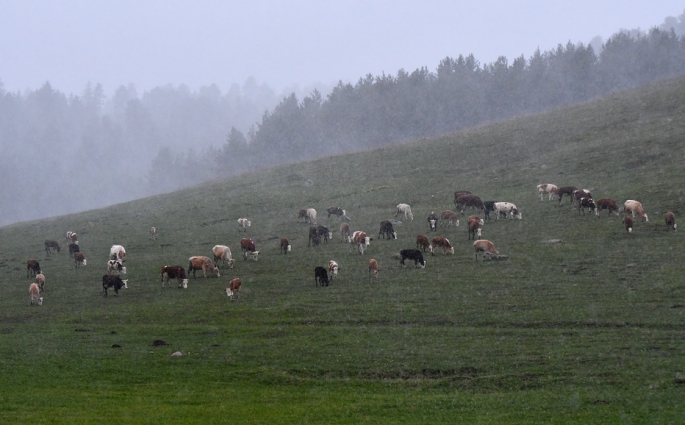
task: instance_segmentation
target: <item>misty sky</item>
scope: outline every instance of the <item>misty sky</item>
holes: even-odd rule
[[[473,53],[481,63],[490,63],[502,54],[511,59],[522,54],[528,59],[538,46],[544,52],[568,41],[588,43],[594,36],[608,37],[622,28],[645,30],[663,23],[665,16],[680,16],[685,8],[683,0],[489,0],[355,0],[337,1],[195,0],[191,1],[167,0],[0,0],[0,80],[8,91],[37,89],[48,80],[56,90],[80,95],[88,82],[103,84],[106,94],[111,95],[118,86],[134,83],[139,93],[164,84],[187,84],[191,90],[214,83],[223,90],[252,76],[278,90],[321,83],[331,85],[340,80],[352,82],[365,75],[395,74],[400,69],[411,71],[424,65],[433,71],[442,58]]]

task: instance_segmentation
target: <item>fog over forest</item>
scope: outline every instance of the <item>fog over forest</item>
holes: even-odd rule
[[[184,85],[164,85],[139,94],[134,85],[118,87],[110,98],[99,83],[87,83],[80,95],[66,95],[48,82],[33,91],[13,92],[6,91],[0,76],[0,145],[4,156],[0,173],[0,225],[91,209],[174,190],[254,168],[322,157],[331,154],[381,146],[445,133],[522,114],[543,111],[685,73],[685,14],[666,20],[660,28],[619,32],[606,41],[597,38],[588,43],[564,43],[550,51],[536,51],[509,62],[505,57],[484,65],[473,54],[444,59],[431,70],[424,68],[390,74],[360,76],[355,84],[341,82],[335,87],[306,87],[297,92],[277,93],[265,83],[250,79],[223,92],[215,84],[192,91]]]

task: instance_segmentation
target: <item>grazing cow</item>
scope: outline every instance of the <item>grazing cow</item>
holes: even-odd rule
[[[27,278],[29,277],[29,273],[32,273],[34,277],[35,276],[42,273],[40,266],[38,261],[34,259],[29,259],[27,262]]]
[[[596,201],[596,206],[595,213],[599,218],[601,210],[608,210],[609,216],[613,211],[619,216],[619,209],[615,201],[611,199],[607,198],[601,198]]]
[[[195,278],[195,270],[203,270],[203,277],[206,278],[206,274],[208,270],[212,270],[216,277],[220,277],[220,273],[219,268],[214,265],[209,257],[203,256],[194,256],[190,257],[189,256],[188,274],[193,273],[193,277]]]
[[[40,295],[40,289],[37,283],[31,283],[30,286],[29,290],[30,296],[30,304],[33,305],[37,304],[37,305],[41,306],[42,304],[43,299]]]
[[[425,268],[426,263],[420,250],[414,249],[404,249],[400,251],[401,260],[400,258],[400,263],[402,267],[405,267],[405,259],[415,260],[415,267],[419,267],[419,263],[421,268]]]
[[[78,244],[78,236],[75,232],[69,231],[67,231],[66,234],[66,239],[69,243],[73,243]]]
[[[499,253],[497,249],[495,249],[494,244],[488,240],[482,239],[474,242],[473,244],[475,251],[475,258],[477,262],[479,252],[483,252],[485,257],[486,254],[491,260],[493,255],[498,255]]]
[[[500,219],[499,218],[500,213],[504,213],[509,219],[513,219],[515,217],[522,220],[522,214],[517,208],[515,204],[507,202],[496,202],[494,205],[494,210],[497,212],[496,219]]]
[[[468,191],[459,190],[454,192],[454,201],[455,207],[457,204],[457,199],[462,195],[469,195],[473,194],[469,191]]]
[[[318,266],[314,269],[315,275],[315,286],[318,286],[320,282],[322,287],[323,287],[325,282],[325,286],[328,286],[329,284],[328,272],[327,271],[324,267]]]
[[[337,276],[339,268],[339,266],[337,262],[333,260],[330,260],[328,265],[328,269],[330,276],[330,280],[332,280]]]
[[[328,217],[329,219],[331,215],[335,215],[342,218],[342,217],[346,216],[346,214],[345,210],[344,210],[339,207],[335,206],[332,206],[327,209]]]
[[[675,216],[673,212],[667,212],[664,216],[665,222],[668,230],[673,229],[675,232],[677,229],[677,224],[675,221]]]
[[[360,255],[363,255],[364,251],[370,244],[371,237],[370,239],[365,232],[361,231],[355,231],[352,236],[352,243],[356,245],[359,251]]]
[[[371,277],[376,278],[378,277],[379,270],[380,270],[378,262],[374,259],[370,259],[368,267],[369,271],[369,279],[371,279]]]
[[[351,232],[350,227],[348,223],[341,223],[340,228],[339,227],[341,238],[341,242],[346,242],[350,243],[351,241]]]
[[[433,250],[433,248],[431,244],[430,246],[429,239],[424,235],[417,235],[416,240],[416,249],[421,248],[423,252],[427,252],[426,251],[427,248],[432,254]]]
[[[229,299],[229,300],[233,301],[234,299],[234,294],[237,298],[238,297],[242,282],[240,278],[233,278],[229,283],[229,285],[226,289],[226,293]]]
[[[214,258],[214,263],[217,267],[220,260],[223,264],[227,264],[229,268],[233,268],[235,261],[232,257],[231,251],[229,247],[224,245],[215,245],[212,249],[213,254]]]
[[[572,192],[572,201],[574,201],[580,204],[580,200],[584,198],[588,198],[592,199],[592,195],[590,191],[586,189],[578,189]]]
[[[158,233],[156,227],[152,226],[149,230],[149,238],[156,239],[158,235]]]
[[[475,209],[479,211],[484,211],[485,207],[480,197],[470,194],[464,194],[455,199],[455,207],[460,210],[460,211],[463,216],[465,208]]]
[[[163,266],[160,271],[161,275],[161,280],[163,289],[167,283],[170,288],[169,279],[177,279],[178,283],[178,287],[181,287],[187,290],[188,280],[185,269],[179,265],[172,265],[170,266]]]
[[[484,223],[484,220],[475,215],[473,215],[468,217],[468,236],[469,240],[476,240],[476,234],[479,240],[482,235],[482,231],[481,227]]]
[[[326,243],[331,239],[332,239],[332,234],[329,230],[328,227],[322,225],[318,225],[317,228],[318,235],[323,238],[323,242]]]
[[[455,212],[451,210],[445,210],[441,212],[440,219],[444,224],[446,226],[450,226],[452,225],[459,226],[459,221]]]
[[[582,209],[583,215],[585,214],[585,208],[588,208],[589,212],[593,212],[597,215],[598,215],[597,210],[598,212],[597,207],[594,200],[590,197],[591,198],[585,197],[583,197],[579,199],[579,206],[578,204],[579,211],[579,215]]]
[[[106,274],[102,276],[103,296],[107,297],[108,293],[108,288],[114,288],[115,296],[118,295],[118,291],[123,288],[124,289],[128,289],[127,283],[129,279],[123,280],[118,276],[110,275]]]
[[[544,195],[548,193],[548,201],[551,201],[553,196],[557,195],[558,189],[557,185],[551,184],[538,184],[537,187],[538,194],[540,197],[541,201],[544,201]]]
[[[286,254],[291,251],[291,246],[287,238],[280,238],[280,250],[285,254]]]
[[[246,218],[240,218],[237,220],[238,224],[238,230],[240,231],[242,228],[245,233],[247,231],[247,227],[250,227],[251,225],[251,221],[250,221]]]
[[[495,210],[495,206],[494,208],[495,203],[500,202],[498,201],[486,201],[483,203],[484,205],[485,219],[490,219],[490,212],[494,212]]]
[[[317,212],[314,208],[310,208],[306,210],[307,220],[310,224],[316,224]]]
[[[397,217],[400,214],[404,214],[405,219],[409,217],[412,222],[413,220],[413,216],[410,205],[405,203],[401,203],[397,205],[396,210],[395,216]]]
[[[323,238],[323,242],[327,242],[332,236],[332,235],[327,227],[322,225],[317,226],[310,226],[309,233],[309,237],[308,246],[314,245],[315,246],[319,245]]]
[[[434,212],[431,212],[427,218],[427,220],[429,224],[430,231],[437,231],[438,217]]]
[[[648,222],[648,217],[644,210],[642,205],[640,202],[633,200],[627,200],[624,204],[624,208],[626,213],[631,213],[634,219],[636,214],[639,215],[644,222]]]
[[[80,247],[78,244],[74,243],[70,243],[68,246],[70,256],[73,256],[74,253],[80,252]]]
[[[627,231],[630,233],[632,233],[633,227],[633,219],[629,216],[625,216],[622,221],[622,223]]]
[[[123,246],[121,245],[113,245],[110,250],[110,254],[109,258],[112,260],[118,260],[125,261],[126,252]]]
[[[305,209],[300,209],[298,213],[298,220],[301,218],[303,218],[306,223],[308,219],[307,214],[307,210]]]
[[[443,237],[437,237],[432,239],[432,244],[434,248],[434,250],[438,248],[438,247],[442,248],[443,252],[446,256],[447,252],[449,252],[454,255],[454,247],[453,247],[448,239]],[[432,255],[434,255],[434,252],[432,252]]]
[[[391,239],[397,239],[397,234],[394,230],[393,226],[391,222],[387,220],[385,220],[380,222],[379,237],[380,240],[381,236],[384,238]]]
[[[40,290],[40,292],[44,292],[45,278],[45,277],[42,273],[35,275],[36,282],[39,286]]]
[[[557,190],[559,205],[561,205],[562,201],[564,195],[568,195],[571,199],[571,203],[573,203],[573,192],[577,190],[578,189],[574,186],[562,186],[564,187],[559,187]]]
[[[87,262],[87,260],[83,252],[78,252],[74,254],[75,269],[81,266],[86,266]]]
[[[253,240],[249,238],[243,238],[240,243],[243,256],[244,260],[247,260],[248,255],[257,262],[259,251],[256,250],[255,244]]]
[[[59,254],[60,250],[60,246],[58,242],[54,240],[45,240],[44,242],[46,254],[50,255],[52,249],[55,249]]]
[[[118,275],[120,273],[126,274],[126,268],[123,264],[121,260],[109,260],[108,263],[108,274],[112,274],[112,271],[116,271]]]

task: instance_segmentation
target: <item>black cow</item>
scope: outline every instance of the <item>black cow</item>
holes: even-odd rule
[[[591,212],[595,212],[597,208],[597,207],[594,201],[591,197],[583,197],[579,199],[579,215],[582,209],[583,215],[585,214],[585,208],[588,208]]]
[[[328,227],[321,225],[317,226],[310,226],[309,231],[309,239],[308,246],[312,245],[316,246],[320,244],[323,237],[323,242],[328,242],[330,234]]]
[[[324,267],[318,266],[314,269],[315,275],[315,286],[319,286],[318,285],[320,282],[322,287],[323,287],[325,282],[325,286],[326,286],[330,285],[329,284],[328,272]]]
[[[405,259],[410,259],[415,261],[415,267],[419,267],[418,264],[421,263],[421,268],[425,268],[426,263],[423,258],[421,251],[414,249],[404,249],[400,251],[401,260],[400,261],[402,267],[406,266],[405,265]]]
[[[331,215],[335,215],[339,217],[341,217],[345,215],[345,211],[341,208],[336,206],[334,207],[332,206],[327,209],[329,219]]]
[[[395,231],[391,222],[387,220],[385,220],[380,222],[379,236],[379,240],[383,235],[383,238],[392,239],[397,239],[397,235]]]
[[[80,248],[78,244],[74,243],[70,243],[68,247],[69,249],[69,255],[72,256],[73,256],[74,253],[79,252],[80,252]]]
[[[128,278],[127,280],[123,280],[118,276],[105,274],[102,278],[103,292],[103,296],[107,296],[108,288],[114,288],[115,292],[115,296],[118,295],[119,289],[128,289],[127,284]]]
[[[490,212],[494,212],[495,211],[494,206],[495,203],[500,201],[487,201],[483,202],[485,214],[485,219],[489,219],[490,217]]]
[[[428,223],[429,221],[430,231],[435,231],[437,230],[438,216],[433,212],[431,212],[428,217],[427,219]]]

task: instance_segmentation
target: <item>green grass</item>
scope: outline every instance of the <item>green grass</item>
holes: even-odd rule
[[[520,423],[678,423],[683,416],[682,393],[685,389],[685,325],[684,242],[680,232],[667,232],[661,215],[669,209],[683,216],[685,142],[685,79],[676,79],[569,108],[485,126],[431,140],[258,171],[187,190],[78,214],[0,227],[0,421],[6,423]],[[452,191],[465,188],[484,198],[515,202],[523,213],[523,221],[487,221],[482,232],[509,260],[475,262],[465,227],[438,230],[455,244],[455,255],[428,256],[426,269],[402,268],[392,254],[414,245],[415,235],[428,232],[427,213],[452,208]],[[535,185],[543,182],[592,188],[596,198],[639,199],[651,217],[627,235],[618,216],[596,218],[536,197]],[[189,289],[162,289],[158,272],[164,264],[186,265],[190,255],[210,255],[213,244],[227,244],[239,258],[239,239],[246,235],[257,241],[259,262],[238,260],[234,270],[222,269],[221,278],[190,278]],[[398,202],[411,203],[416,220],[397,226],[399,240],[376,240],[362,257],[337,237],[338,218],[326,218],[325,208],[335,204],[347,209],[353,230],[365,230],[375,238],[379,221],[392,217]],[[129,287],[117,297],[102,297],[100,283],[111,244],[126,246]],[[63,238],[67,230],[77,231],[89,265],[76,271],[66,252],[45,256],[42,240]],[[299,208],[314,207],[336,235],[332,241],[315,248],[307,248],[307,225],[295,220]],[[40,261],[47,280],[44,306],[30,308],[25,263],[32,256]],[[341,264],[340,276],[328,288],[314,287],[313,268],[332,259]],[[229,303],[223,291],[233,276],[244,280],[239,301]],[[382,267],[378,281],[369,282],[366,262],[375,257]],[[278,237],[288,237],[294,249],[289,255],[279,254]],[[237,230],[236,218],[247,216],[253,224],[244,235]],[[148,228],[157,226],[160,238],[149,239]],[[562,244],[544,244],[549,239],[562,239]],[[170,344],[153,348],[157,338]]]

